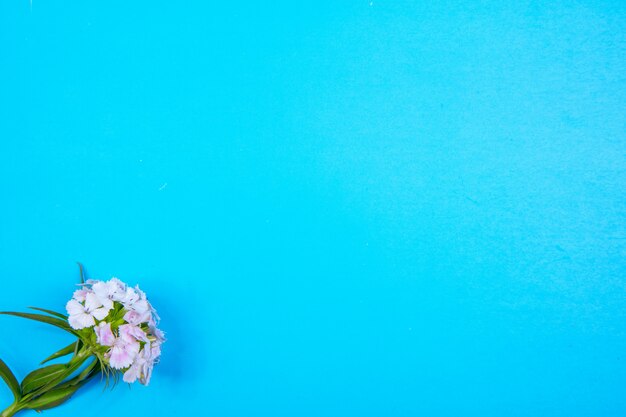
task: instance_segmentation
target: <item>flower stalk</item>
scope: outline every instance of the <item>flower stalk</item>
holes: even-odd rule
[[[0,412],[0,417],[10,417],[14,415],[24,407],[18,402],[14,403],[6,409],[1,413]]]

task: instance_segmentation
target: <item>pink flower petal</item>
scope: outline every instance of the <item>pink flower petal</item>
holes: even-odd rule
[[[139,327],[135,325],[130,324],[126,324],[119,327],[119,334],[121,339],[128,343],[139,341],[148,341],[148,338],[145,332]]]
[[[110,323],[102,322],[94,328],[97,337],[97,341],[100,345],[107,346],[112,346],[115,341],[115,337],[111,329]]]

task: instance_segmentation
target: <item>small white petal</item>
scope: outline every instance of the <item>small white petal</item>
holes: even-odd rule
[[[99,298],[100,303],[107,309],[107,311],[113,308],[114,304],[112,300],[108,298]]]
[[[73,315],[77,314],[84,313],[85,309],[86,308],[77,301],[73,299],[69,301],[68,301],[66,305],[66,309],[69,315]]]
[[[103,306],[102,305],[95,293],[89,293],[86,295],[85,306],[88,311],[92,311]]]
[[[143,316],[137,312],[132,310],[129,310],[124,316],[124,320],[126,320],[129,324],[134,325],[138,325],[144,322],[144,316]]]
[[[71,327],[78,330],[84,328],[93,326],[95,323],[94,318],[90,314],[84,313],[78,313],[80,314],[70,315],[68,320]]]
[[[132,309],[136,311],[141,314],[143,314],[147,312],[151,312],[150,306],[146,300],[141,299],[132,304]]]
[[[151,378],[151,377],[154,364],[150,362],[146,362],[148,363],[144,364],[143,371],[143,375],[140,379],[140,381],[143,385],[148,386]]]
[[[123,381],[127,383],[133,383],[137,380],[139,371],[139,367],[132,365],[123,375]]]
[[[95,319],[96,318],[98,320],[103,320],[108,315],[109,309],[104,308],[103,306],[92,311],[91,313]]]
[[[119,337],[127,343],[131,343],[139,340],[145,342],[149,340],[146,334],[140,327],[130,324],[124,324],[119,327]]]
[[[88,291],[84,289],[79,289],[81,290],[76,290],[73,294],[73,298],[78,301],[80,302],[84,302],[85,301],[85,297]]]
[[[125,292],[122,296],[120,301],[126,306],[132,305],[134,303],[139,300],[139,296],[132,287],[128,287]]]

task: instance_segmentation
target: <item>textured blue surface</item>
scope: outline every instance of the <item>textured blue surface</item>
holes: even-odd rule
[[[132,401],[148,416],[625,416],[626,408],[626,3],[620,1],[536,2],[182,2],[52,2],[2,1],[0,12],[0,309],[23,309],[29,305],[62,309],[77,279],[76,260],[84,262],[92,278],[116,277],[142,285],[160,311],[169,340],[150,388],[119,386],[111,393],[94,386],[45,416],[103,416]],[[0,355],[21,377],[67,339],[53,329],[0,316]],[[0,403],[9,403],[9,391],[0,387]]]

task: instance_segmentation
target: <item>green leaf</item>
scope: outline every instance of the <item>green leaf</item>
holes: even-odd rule
[[[16,401],[21,398],[21,391],[20,386],[16,378],[10,369],[5,362],[0,359],[0,376],[6,383],[12,392],[14,396]]]
[[[54,375],[41,386],[36,390],[38,391],[32,394],[35,396],[54,388],[57,384],[58,385],[64,380],[71,375],[80,368],[80,367],[90,356],[84,352],[79,352],[77,356],[73,357],[67,365],[61,365],[65,367],[65,371],[59,372]]]
[[[22,382],[21,386],[23,394],[27,394],[32,392],[54,380],[61,376],[67,374],[68,366],[64,364],[53,364],[37,369],[26,376]]]
[[[50,310],[31,306],[30,309],[36,310],[47,313],[48,314],[64,320],[67,320],[68,316],[51,310]]]
[[[100,362],[96,359],[90,364],[80,373],[74,377],[66,381],[58,386],[60,388],[78,384],[86,380],[91,378],[100,372]]]
[[[84,269],[83,265],[79,262],[77,262],[79,269],[81,284],[84,284],[85,282]]]
[[[41,362],[41,364],[43,364],[51,360],[68,355],[75,352],[76,346],[76,345],[80,342],[76,341],[58,351],[54,353]]]
[[[60,328],[72,334],[76,334],[71,328],[66,320],[61,319],[40,314],[29,313],[13,312],[5,312],[1,311],[0,314],[11,315],[15,316],[29,319],[49,324]]]
[[[57,406],[70,399],[73,394],[80,388],[82,384],[78,384],[76,385],[71,385],[66,387],[53,389],[45,393],[30,401],[26,404],[26,408],[37,410],[46,410]]]
[[[83,340],[79,338],[76,343],[75,345],[74,352],[74,357],[77,356],[77,355],[79,351],[84,345]]]
[[[55,407],[68,400],[77,390],[88,382],[100,372],[99,361],[95,359],[91,364],[86,367],[82,372],[73,378],[59,385],[53,389],[40,395],[27,403],[26,408],[38,410],[43,410]]]

